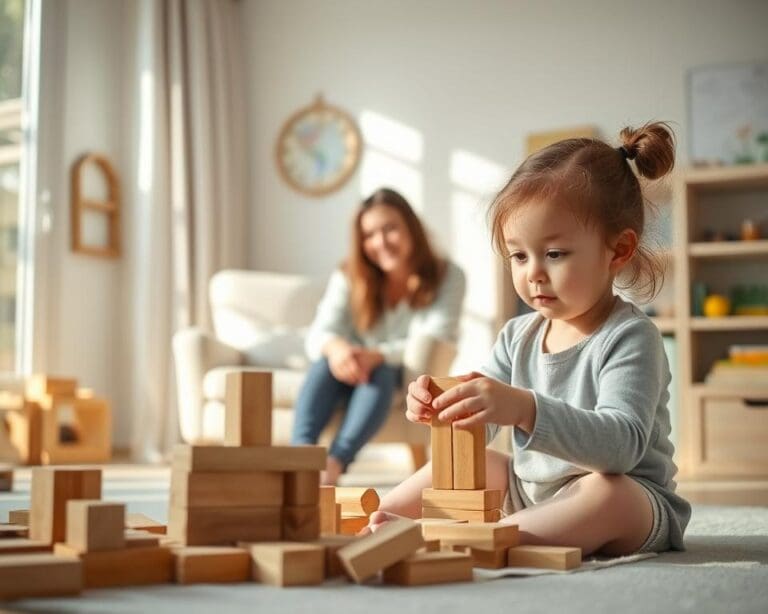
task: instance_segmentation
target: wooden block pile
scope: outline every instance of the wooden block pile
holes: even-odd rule
[[[20,462],[27,464],[47,464],[103,462],[111,458],[111,409],[108,401],[94,396],[87,389],[79,389],[75,379],[54,377],[38,374],[27,379],[24,395],[13,408],[7,408],[4,413],[8,431],[8,439]]]
[[[335,487],[335,500],[341,515],[337,532],[347,535],[355,535],[368,524],[370,515],[379,508],[380,499],[375,490],[371,488],[347,487]]]

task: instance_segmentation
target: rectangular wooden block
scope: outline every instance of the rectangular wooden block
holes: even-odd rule
[[[30,400],[35,401],[40,400],[49,395],[55,395],[71,397],[76,397],[77,380],[73,378],[54,377],[44,374],[34,374],[27,379],[25,386],[25,397]]]
[[[453,446],[453,489],[470,490],[485,489],[486,481],[485,424],[479,424],[466,429],[452,426]]]
[[[282,527],[282,519],[281,508],[277,507],[211,508],[182,508],[171,506],[169,516],[168,537],[183,545],[228,545],[240,541],[273,541],[281,539]]]
[[[125,528],[147,531],[153,533],[165,535],[167,531],[167,527],[143,514],[139,513],[126,513]]]
[[[433,415],[431,425],[432,488],[453,490],[453,436],[450,422],[443,422],[438,419],[437,415]],[[431,378],[430,382],[429,391],[433,399],[460,382],[454,378]]]
[[[495,522],[499,521],[501,517],[501,509],[485,510],[469,510],[446,508],[426,507],[422,506],[422,516],[425,518],[437,518],[446,519],[465,520],[469,522],[478,522],[482,523]]]
[[[41,461],[42,435],[42,412],[40,406],[32,401],[25,401],[22,408],[5,412],[5,419],[9,433],[9,441],[18,454],[20,462],[30,465],[38,465]]]
[[[427,507],[445,507],[454,509],[475,510],[479,510],[500,509],[502,504],[502,492],[499,490],[443,490],[429,488],[422,490],[422,504]]]
[[[77,558],[56,556],[49,553],[43,554],[19,554],[0,557],[0,600],[35,597],[75,595],[81,593],[83,575],[82,564]]]
[[[380,499],[375,489],[371,488],[355,487],[336,487],[336,502],[342,505],[342,516],[369,516],[379,508]]]
[[[320,486],[319,491],[320,523],[320,527],[321,535],[326,534],[330,535],[338,533],[338,527],[336,521],[336,511],[335,490],[335,486]]]
[[[69,557],[79,556],[82,566],[84,588],[99,588],[167,583],[171,582],[173,575],[172,555],[169,549],[156,546],[129,548],[107,551],[80,553],[66,544],[58,543],[54,545],[54,553],[59,556]]]
[[[331,578],[344,575],[344,568],[338,556],[338,550],[358,539],[354,536],[346,535],[321,535],[321,537],[313,542],[324,547],[326,552],[325,567],[325,578]]]
[[[372,577],[382,570],[407,557],[423,546],[423,539],[421,535],[421,527],[410,520],[396,520],[388,522],[374,533],[356,540],[338,551],[338,555],[348,575],[357,583],[361,583]]]
[[[493,550],[474,548],[467,546],[456,545],[451,547],[452,551],[468,554],[472,559],[473,567],[489,569],[500,569],[507,566],[507,552],[508,548],[501,548]]]
[[[317,470],[309,471],[293,471],[284,473],[284,504],[289,506],[310,505],[316,505],[319,503],[320,489],[320,472]]]
[[[262,471],[246,472],[228,472],[225,476],[220,472],[192,472],[180,470],[173,470],[171,476],[171,486],[170,505],[189,508],[208,507],[225,507],[282,506],[284,498],[283,473]]]
[[[428,523],[422,524],[422,534],[425,539],[438,539],[443,546],[459,545],[488,550],[507,548],[517,546],[519,542],[518,525],[495,523],[471,523],[445,524]]]
[[[253,577],[255,581],[276,586],[296,586],[321,584],[324,580],[325,574],[325,547],[319,544],[287,542],[250,544],[250,552],[252,560]]]
[[[114,503],[98,500],[84,500],[71,500],[67,502],[66,543],[79,552],[88,552],[123,548],[125,543],[124,536],[125,505],[120,503]]]
[[[439,552],[418,552],[384,570],[383,579],[384,583],[408,586],[415,586],[444,583],[473,581],[472,560],[468,554],[455,552],[441,551]]]
[[[340,527],[339,532],[343,535],[357,535],[359,531],[368,525],[369,519],[367,516],[344,516],[342,515],[340,519]]]
[[[0,556],[11,554],[18,554],[31,553],[48,552],[52,550],[52,545],[46,541],[34,540],[23,537],[0,538]]]
[[[104,398],[74,398],[67,396],[50,395],[38,401],[42,409],[42,439],[40,460],[44,464],[94,463],[107,462],[111,457],[111,428],[112,420],[110,403]],[[60,442],[60,432],[62,416],[68,416],[67,420],[75,431],[77,436],[77,441],[64,443]]]
[[[174,448],[173,463],[173,470],[179,469],[190,472],[207,471],[219,472],[240,471],[286,471],[321,470],[325,468],[327,452],[324,446],[262,446],[240,447],[212,446],[194,446],[179,444]]]
[[[12,524],[0,524],[0,538],[15,537],[28,537],[28,527],[24,525]]]
[[[8,522],[11,524],[16,524],[28,526],[29,522],[29,510],[10,510],[8,516]]]
[[[244,582],[251,579],[251,557],[248,551],[242,548],[218,546],[192,546],[171,548],[173,560],[175,582],[182,584]]]
[[[124,532],[124,547],[129,548],[155,546],[160,545],[160,541],[163,536],[158,534],[143,530],[125,529]]]
[[[272,373],[268,371],[249,371],[245,372],[230,373],[226,374],[225,445],[232,446],[271,446],[272,400]]]
[[[63,469],[55,467],[37,467],[32,470],[31,496],[30,539],[51,543],[64,541],[66,534],[67,501],[74,499],[88,499],[95,500],[101,498],[101,469]]]
[[[282,508],[282,535],[281,539],[284,541],[313,541],[318,539],[320,535],[320,509],[319,505],[297,505],[295,506],[286,506]]]
[[[511,567],[529,567],[562,570],[569,570],[581,566],[582,554],[580,548],[567,547],[537,546],[526,545],[509,548],[507,555],[507,564]]]
[[[435,539],[436,540],[425,540],[424,547],[420,551],[432,552],[441,551],[441,546],[440,541]]]

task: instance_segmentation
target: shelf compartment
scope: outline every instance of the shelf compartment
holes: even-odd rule
[[[702,317],[691,317],[691,330],[703,332],[708,331],[728,331],[751,330],[768,330],[768,316],[731,316],[714,318]]]
[[[706,258],[735,257],[768,256],[768,240],[758,240],[754,241],[735,241],[713,242],[703,242],[691,243],[688,248],[688,253],[690,257]]]

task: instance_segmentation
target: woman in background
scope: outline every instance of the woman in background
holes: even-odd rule
[[[339,403],[345,402],[346,410],[341,426],[330,447],[322,483],[333,486],[365,443],[373,437],[385,421],[395,392],[402,384],[403,353],[410,336],[426,336],[455,342],[465,287],[464,275],[456,265],[437,256],[427,237],[424,227],[405,198],[393,190],[382,188],[363,201],[353,221],[351,250],[347,260],[332,274],[306,341],[306,352],[313,362],[297,401],[292,439],[294,445],[315,444]]]

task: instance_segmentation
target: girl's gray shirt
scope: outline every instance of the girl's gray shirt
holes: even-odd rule
[[[671,548],[684,550],[683,535],[690,518],[690,504],[675,493],[677,468],[673,460],[674,447],[670,441],[669,388],[671,376],[660,333],[652,321],[633,304],[616,297],[614,309],[599,330],[562,352],[544,353],[543,342],[549,321],[537,312],[513,318],[501,330],[489,360],[481,370],[486,376],[533,392],[537,411],[534,429],[530,436],[519,428],[512,429],[513,469],[519,492],[532,504],[546,500],[574,478],[592,472],[628,475],[656,493],[669,512]],[[489,441],[499,432],[498,425],[489,424],[486,432]]]

